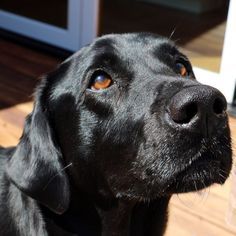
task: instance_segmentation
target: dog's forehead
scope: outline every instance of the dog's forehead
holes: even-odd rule
[[[91,49],[95,52],[97,56],[107,54],[114,54],[119,57],[123,59],[137,60],[141,59],[143,60],[145,56],[151,56],[159,58],[164,54],[170,54],[177,53],[177,50],[173,43],[167,39],[157,35],[145,33],[135,33],[131,34],[108,35],[98,39],[91,45]]]

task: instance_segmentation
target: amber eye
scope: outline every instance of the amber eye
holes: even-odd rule
[[[101,90],[106,89],[112,85],[112,78],[106,73],[102,71],[96,71],[92,76],[92,81],[90,85],[90,89],[95,90]]]
[[[176,65],[177,72],[182,76],[184,77],[188,75],[188,73],[187,69],[185,65],[179,62],[177,62]]]

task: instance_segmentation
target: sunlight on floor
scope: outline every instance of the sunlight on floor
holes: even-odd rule
[[[0,110],[0,144],[3,146],[7,146],[16,145],[22,133],[25,117],[31,112],[33,107],[33,103],[32,102],[28,102],[26,103],[18,104],[18,105],[8,108]]]

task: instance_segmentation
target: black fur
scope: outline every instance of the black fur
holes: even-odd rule
[[[218,90],[200,84],[196,81],[189,60],[168,40],[152,34],[140,33],[138,34],[108,35],[97,39],[94,43],[82,49],[64,62],[54,71],[45,76],[36,92],[34,108],[26,120],[23,134],[19,143],[16,147],[0,149],[0,235],[9,236],[20,235],[24,236],[33,235],[44,236],[48,235],[121,236],[162,236],[166,228],[168,203],[173,193],[194,191],[208,186],[214,183],[224,183],[229,174],[231,166],[231,144],[227,116],[225,112],[225,100]],[[113,83],[109,88],[101,91],[89,90],[93,73],[98,70],[104,71],[112,77]],[[188,70],[188,75],[184,77],[180,76],[176,66],[176,62],[182,62]],[[187,104],[195,105],[184,112]],[[212,108],[211,114],[207,111],[205,106]],[[202,118],[203,114],[208,114]]]

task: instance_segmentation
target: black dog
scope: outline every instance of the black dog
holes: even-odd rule
[[[60,65],[56,70],[45,77],[37,89],[33,112],[27,118],[22,137],[17,147],[0,149],[0,235],[8,236],[21,235],[25,236],[68,235],[93,236],[153,236],[163,235],[167,219],[167,208],[171,194],[198,190],[215,183],[224,183],[231,169],[231,146],[225,98],[217,89],[196,82],[190,63],[186,57],[178,51],[174,45],[166,39],[150,34],[140,33],[138,34],[108,35],[98,39],[89,46],[84,48]]]

